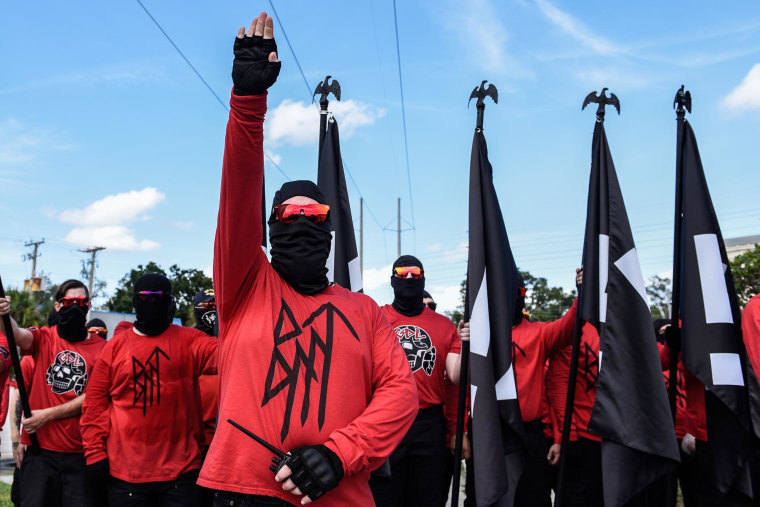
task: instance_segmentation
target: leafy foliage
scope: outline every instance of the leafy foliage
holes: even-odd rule
[[[199,290],[212,287],[212,280],[200,270],[194,269],[183,269],[175,264],[169,267],[168,273],[156,263],[151,261],[145,266],[139,265],[128,273],[121,279],[114,295],[107,303],[108,310],[126,313],[133,312],[133,297],[134,285],[138,278],[146,274],[160,274],[168,277],[172,284],[172,291],[176,301],[177,307],[176,317],[180,318],[184,326],[194,324],[194,317],[192,304],[194,296]]]
[[[656,275],[649,278],[649,282],[646,287],[646,292],[650,300],[650,308],[653,320],[664,318],[670,318],[671,302],[672,297],[671,288],[671,279],[660,277]]]
[[[730,266],[734,281],[735,287],[740,304],[743,308],[752,297],[760,292],[760,244],[756,244],[755,248],[740,255],[730,262]]]
[[[11,314],[20,327],[37,327],[46,326],[48,317],[54,305],[54,295],[57,289],[56,284],[44,291],[30,292],[13,289],[6,290],[6,295],[11,297]]]

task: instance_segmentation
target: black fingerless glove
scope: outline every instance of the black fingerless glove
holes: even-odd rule
[[[277,80],[281,67],[281,62],[268,62],[270,52],[277,52],[277,45],[274,39],[265,39],[261,36],[255,36],[249,37],[235,38],[233,50],[234,56],[232,75],[235,95],[241,96],[262,94]]]
[[[323,496],[325,492],[335,488],[343,477],[344,473],[339,457],[332,451],[324,445],[314,445],[301,447],[291,450],[290,455],[285,458],[280,466],[288,465],[292,472],[290,478],[303,494],[308,496],[313,501]]]
[[[109,461],[107,458],[95,463],[90,465],[86,465],[86,472],[88,479],[92,482],[98,483],[102,483],[106,482],[109,476]]]

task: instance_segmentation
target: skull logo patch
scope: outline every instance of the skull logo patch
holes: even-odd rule
[[[87,365],[84,359],[80,354],[65,349],[57,354],[54,363],[50,365],[46,372],[46,383],[51,386],[52,392],[56,394],[63,394],[73,390],[78,397],[83,391],[88,379]]]
[[[407,357],[412,373],[422,368],[427,375],[431,376],[435,366],[436,354],[436,348],[432,345],[432,341],[426,331],[418,326],[410,325],[403,325],[395,328],[395,334]]]

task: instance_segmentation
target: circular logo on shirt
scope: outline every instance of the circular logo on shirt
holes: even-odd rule
[[[435,366],[436,352],[436,348],[432,345],[432,341],[426,331],[418,326],[410,325],[402,325],[394,329],[396,336],[406,355],[412,372],[422,369],[429,376],[431,376]]]
[[[83,391],[88,379],[87,366],[83,357],[77,353],[69,350],[65,350],[60,352],[56,355],[55,362],[50,365],[46,372],[46,383],[51,386],[52,392],[56,394],[63,394],[73,390],[78,397]]]

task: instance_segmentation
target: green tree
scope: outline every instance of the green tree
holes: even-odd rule
[[[47,325],[48,316],[54,305],[54,296],[57,286],[55,285],[44,291],[30,292],[21,290],[9,289],[5,294],[11,297],[11,314],[14,318],[20,327],[39,327]]]
[[[646,288],[646,292],[650,300],[650,308],[653,319],[670,318],[671,300],[671,280],[668,278],[664,278],[656,275],[649,278],[649,282]]]
[[[531,315],[531,320],[544,321],[552,321],[561,317],[571,306],[576,296],[576,290],[572,289],[570,292],[566,292],[562,287],[550,287],[546,278],[540,277],[535,277],[527,271],[520,271],[527,290],[526,299],[526,308]]]
[[[730,262],[730,266],[734,281],[736,292],[742,309],[752,297],[760,292],[760,244],[756,244],[755,248],[740,255]]]
[[[194,296],[199,290],[212,287],[212,280],[200,270],[194,269],[183,269],[175,265],[170,266],[168,273],[157,264],[151,261],[145,266],[139,265],[128,273],[121,279],[114,295],[107,303],[108,310],[126,313],[134,312],[132,299],[136,280],[146,274],[160,274],[169,278],[172,284],[172,290],[177,306],[176,317],[181,319],[183,325],[194,325],[194,317],[192,305]]]
[[[464,317],[464,310],[466,295],[466,279],[461,282],[460,287],[460,304],[452,311],[448,311],[444,312],[454,323],[456,326]]]

